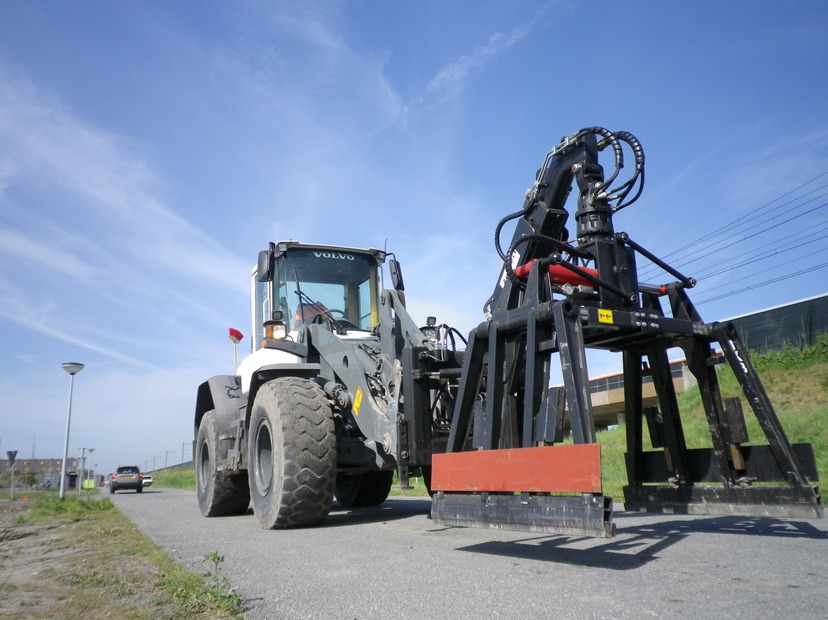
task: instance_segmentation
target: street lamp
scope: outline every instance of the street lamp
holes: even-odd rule
[[[69,435],[71,415],[74,375],[81,371],[85,365],[78,363],[65,363],[61,366],[66,372],[70,374],[70,382],[67,414],[63,457],[62,461],[59,496],[61,500],[65,500],[65,491],[66,463],[68,455]]]

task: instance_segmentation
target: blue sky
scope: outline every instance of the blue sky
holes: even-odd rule
[[[70,457],[91,446],[101,473],[123,463],[156,466],[178,462],[191,437],[195,389],[204,378],[233,369],[229,326],[249,335],[249,271],[268,241],[289,240],[389,248],[402,261],[410,309],[419,321],[430,313],[466,332],[482,319],[481,308],[496,282],[499,267],[491,236],[499,219],[519,209],[545,153],[564,136],[591,124],[635,133],[645,149],[647,177],[642,199],[616,216],[615,227],[701,281],[691,294],[706,320],[717,320],[827,292],[828,83],[828,5],[816,2],[735,1],[698,3],[579,1],[270,2],[205,0],[61,3],[34,0],[0,2],[0,329],[0,453],[17,449],[20,458],[61,456],[69,380],[59,364],[72,360],[87,364],[75,381]],[[602,357],[592,366],[594,376],[621,366]]]

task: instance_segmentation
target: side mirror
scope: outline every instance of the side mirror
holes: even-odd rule
[[[400,264],[395,258],[391,258],[388,263],[392,284],[395,290],[400,291],[404,291],[404,284]]]
[[[258,256],[257,281],[262,282],[266,282],[271,280],[273,275],[273,250],[271,249],[259,252]]]

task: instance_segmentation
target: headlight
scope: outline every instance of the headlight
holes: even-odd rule
[[[265,338],[267,339],[284,340],[287,336],[287,332],[286,327],[283,321],[272,320],[264,322]]]

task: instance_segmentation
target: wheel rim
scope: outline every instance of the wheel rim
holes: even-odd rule
[[[199,485],[201,489],[205,489],[210,478],[211,473],[210,470],[210,454],[208,445],[206,441],[202,441],[199,452],[200,452],[199,465],[198,471],[199,477]]]
[[[255,454],[254,479],[258,493],[263,496],[268,494],[271,487],[273,475],[273,461],[272,438],[269,425],[266,420],[261,420],[256,430],[255,441]]]

